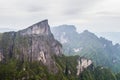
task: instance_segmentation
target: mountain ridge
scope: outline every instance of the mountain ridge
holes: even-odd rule
[[[25,29],[21,30],[17,32],[6,32],[2,34],[1,33],[0,40],[0,61],[5,62],[9,62],[10,59],[15,59],[19,60],[23,63],[27,62],[28,63],[36,62],[36,61],[41,63],[48,68],[48,72],[53,73],[58,73],[60,70],[58,66],[58,64],[54,57],[63,57],[64,55],[63,56],[62,44],[54,38],[53,34],[51,32],[50,27],[48,23],[48,20],[44,20],[42,21],[37,23]],[[75,58],[76,62],[75,66],[77,66],[78,66],[76,71],[78,76],[81,73],[80,68],[83,72],[83,70],[92,64],[92,61],[84,58],[85,59],[79,58]],[[80,65],[80,61],[81,59],[81,63]],[[64,66],[66,64],[65,62]],[[71,63],[73,64],[72,61]],[[84,63],[86,64],[81,64]],[[61,64],[60,62],[59,64]],[[75,68],[77,67],[73,67]],[[88,61],[90,62],[87,62]]]
[[[99,65],[110,68],[111,69],[115,72],[119,72],[120,70],[118,66],[120,65],[119,61],[120,55],[120,48],[119,44],[113,44],[112,41],[106,39],[102,37],[98,37],[93,33],[92,33],[87,30],[83,31],[82,33],[78,33],[78,32],[71,29],[72,30],[64,30],[64,28],[61,32],[60,28],[59,30],[60,26],[56,27],[55,29],[53,28],[52,32],[57,40],[61,42],[63,44],[64,52],[65,55],[78,55],[83,56],[87,58],[92,60],[94,63],[94,65]],[[68,26],[70,25],[68,25],[67,28],[69,28]]]
[[[108,69],[101,66],[97,67],[94,66],[93,61],[84,57],[77,56],[64,56],[62,49],[62,45],[60,42],[55,39],[53,34],[51,33],[50,28],[48,24],[48,21],[45,20],[35,24],[23,30],[21,30],[17,32],[8,32],[1,34],[0,35],[0,79],[3,80],[108,80],[119,80],[119,72],[118,74],[114,74]],[[71,26],[71,31],[72,29],[74,30],[67,33],[65,32],[62,33],[63,36],[59,38],[62,40],[63,40],[63,44],[65,44],[71,43],[72,42],[76,44],[73,46],[71,45],[70,44],[71,48],[75,48],[77,52],[83,48],[77,49],[79,42],[75,43],[77,41],[75,40],[70,41],[72,40],[70,39],[79,39],[79,35],[78,33],[73,33],[77,30]],[[85,32],[81,35],[80,36],[82,38],[84,33],[84,35],[88,37],[86,38],[83,38],[82,40],[87,42],[88,43],[92,36],[94,42],[94,39],[98,40],[99,38],[93,36],[96,36],[87,31],[83,31]],[[96,42],[103,41],[106,43],[108,41],[103,38],[101,38],[102,39]],[[71,35],[72,37],[70,38],[69,39],[70,36],[65,36],[69,34],[73,34]],[[72,52],[70,48],[69,51],[70,54]],[[115,47],[119,47],[118,43]],[[64,29],[62,29],[68,31],[70,30]],[[108,42],[107,44],[108,44],[112,42]],[[71,38],[74,37],[77,37],[75,38]],[[64,48],[65,46],[63,45],[63,46]],[[106,44],[105,48],[107,46]]]

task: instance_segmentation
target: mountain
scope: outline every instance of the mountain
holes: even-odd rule
[[[71,56],[67,57],[63,55],[62,48],[62,46],[60,42],[56,40],[51,32],[50,28],[48,24],[48,20],[44,20],[42,21],[37,23],[23,30],[21,30],[17,32],[9,32],[1,33],[0,36],[0,79],[3,80],[68,80],[73,78],[73,80],[79,79],[78,78],[78,77],[84,70],[85,69],[93,65],[92,60],[77,56]],[[67,75],[70,75],[68,78]]]
[[[0,33],[0,80],[119,80],[120,73],[115,74],[108,69],[101,66],[94,66],[93,62],[91,59],[83,57],[76,55],[74,54],[78,54],[79,50],[75,49],[72,52],[71,48],[79,46],[77,41],[76,40],[70,41],[70,39],[74,39],[70,36],[73,36],[79,40],[79,35],[81,39],[83,36],[88,36],[87,39],[89,39],[93,39],[90,41],[96,41],[94,45],[97,47],[96,45],[95,45],[98,39],[101,41],[102,41],[108,45],[112,42],[106,40],[102,38],[98,38],[92,33],[86,30],[81,35],[77,33],[76,34],[76,30],[72,24],[70,28],[69,29],[71,30],[70,33],[68,29],[63,27],[64,29],[61,28],[61,30],[68,30],[68,31],[67,35],[72,34],[68,37],[66,37],[66,32],[63,32],[63,36],[61,37],[60,37],[62,44],[54,38],[53,34],[51,32],[50,28],[48,24],[48,20],[44,20],[44,21],[39,22],[23,30],[21,30],[17,32],[10,32]],[[69,45],[68,43],[72,43],[72,42],[77,45],[70,45],[71,47],[67,49],[67,48],[63,50],[70,53],[68,54],[72,54],[73,52],[77,52],[73,54],[76,56],[65,56],[63,53],[62,45],[63,43],[63,48],[65,44]],[[115,46],[119,48],[119,44]],[[83,38],[83,41],[86,40],[86,38]],[[89,41],[85,41],[88,43],[89,43]],[[83,44],[86,45],[88,44]]]
[[[2,34],[2,38],[0,43],[1,45],[0,50],[2,55],[0,56],[4,56],[0,59],[3,59],[5,61],[9,60],[11,58],[15,57],[15,58],[20,60],[23,61],[28,61],[30,62],[35,61],[39,61],[43,62],[47,67],[48,65],[49,70],[53,70],[51,68],[51,63],[53,67],[54,65],[55,67],[53,71],[55,72],[56,71],[57,73],[57,68],[55,64],[54,63],[54,62],[51,57],[53,55],[58,55],[58,56],[62,55],[62,45],[56,40],[54,38],[50,30],[50,28],[48,24],[48,22],[49,21],[45,20],[41,22],[39,22],[23,30],[21,30],[17,32],[7,32]]]
[[[96,35],[105,37],[106,38],[113,41],[114,44],[119,43],[120,43],[120,32],[98,32],[100,33],[96,33]]]
[[[117,72],[119,72],[120,70],[119,65],[120,67],[120,45],[118,44],[113,45],[112,41],[110,41],[102,37],[98,37],[93,33],[92,33],[87,30],[83,31],[85,32],[79,33],[77,32],[75,27],[72,25],[63,25],[56,27],[52,28],[52,31],[56,39],[62,43],[64,50],[64,54],[67,55],[79,55],[86,58],[91,59],[93,61],[94,65],[98,66],[98,65],[106,67],[112,69],[112,71]]]
[[[102,38],[98,38],[92,33],[86,30],[81,35],[77,33],[75,28],[72,24],[71,27],[67,29],[66,27],[63,29],[61,27],[61,31],[66,30],[58,35],[58,33],[55,34],[59,37],[60,34],[62,34],[62,37],[58,38],[62,40],[62,45],[61,43],[55,39],[52,33],[48,24],[48,20],[44,20],[44,21],[39,22],[23,30],[21,30],[17,32],[10,32],[0,33],[0,80],[119,80],[120,78],[120,73],[115,74],[108,69],[101,66],[94,66],[93,61],[84,57],[77,56],[64,56],[62,48],[63,43],[64,51],[65,52],[66,50],[66,54],[68,52],[70,53],[68,55],[74,53],[72,52],[77,52],[73,54],[80,54],[78,53],[80,50],[75,49],[72,51],[71,49],[75,47],[77,48],[79,46],[75,39],[75,38],[79,40],[79,35],[81,39],[83,36],[87,36],[87,39],[93,39],[90,41],[96,41],[95,43],[99,42],[97,40],[103,41],[103,42],[108,44],[112,43]],[[65,49],[65,44],[67,44],[66,48],[72,42],[74,43],[69,46],[70,47]],[[115,46],[119,48],[119,44]],[[82,41],[86,40],[84,37]],[[66,34],[70,36],[66,37]],[[73,40],[72,36],[74,36],[74,40]],[[89,43],[89,40],[85,42]],[[68,33],[65,32],[69,31],[68,32]],[[74,41],[70,41],[71,40],[72,40]],[[88,44],[83,44],[86,45]]]

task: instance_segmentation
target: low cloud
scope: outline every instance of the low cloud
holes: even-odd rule
[[[120,24],[118,23],[120,20],[120,11],[118,3],[120,3],[120,1],[116,0],[10,0],[12,1],[6,0],[1,0],[0,3],[0,28],[5,28],[6,29],[7,27],[14,30],[15,29],[19,30],[27,27],[34,23],[35,23],[44,19],[48,19],[51,26],[54,26],[64,24],[71,24],[76,25],[79,30],[81,30],[88,29],[92,31],[96,31],[101,32],[104,27],[112,27],[108,29],[105,29],[105,31],[110,31],[115,30],[113,31],[118,31],[118,29],[116,28],[120,27]],[[1,32],[2,29],[0,29]],[[111,6],[112,4],[112,8]]]

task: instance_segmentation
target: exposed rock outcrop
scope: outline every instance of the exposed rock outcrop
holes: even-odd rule
[[[77,75],[81,75],[79,74],[85,70],[83,69],[85,69],[91,65],[92,63],[92,61],[85,58],[81,58],[78,60],[77,71]]]
[[[2,61],[4,57],[3,56],[1,52],[0,53],[0,61]]]
[[[54,71],[52,72],[57,72],[57,68],[55,63],[53,59],[51,57],[54,55],[61,56],[62,54],[62,45],[56,40],[55,40],[53,35],[50,30],[50,28],[48,24],[48,20],[44,20],[44,21],[39,22],[23,30],[21,30],[17,32],[11,32],[3,33],[3,35],[1,41],[1,51],[0,55],[3,55],[4,56],[4,60],[9,60],[9,58],[14,58],[18,59],[22,61],[30,61],[28,62],[35,61],[40,61],[45,65],[49,68],[47,69]],[[0,58],[1,61],[3,59],[1,58]],[[53,69],[50,69],[51,68]]]
[[[50,28],[48,24],[48,20],[44,20],[44,21],[39,22],[31,26],[26,29],[20,31],[18,32],[22,35],[51,35],[52,34],[50,30]]]

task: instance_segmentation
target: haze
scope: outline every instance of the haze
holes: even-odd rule
[[[63,24],[70,24],[75,25],[80,32],[86,29],[90,30],[92,32],[120,32],[120,4],[120,0],[0,0],[0,32],[2,32],[14,30],[19,30],[27,27],[30,26],[30,25],[45,19],[48,19],[51,26],[55,26]]]

